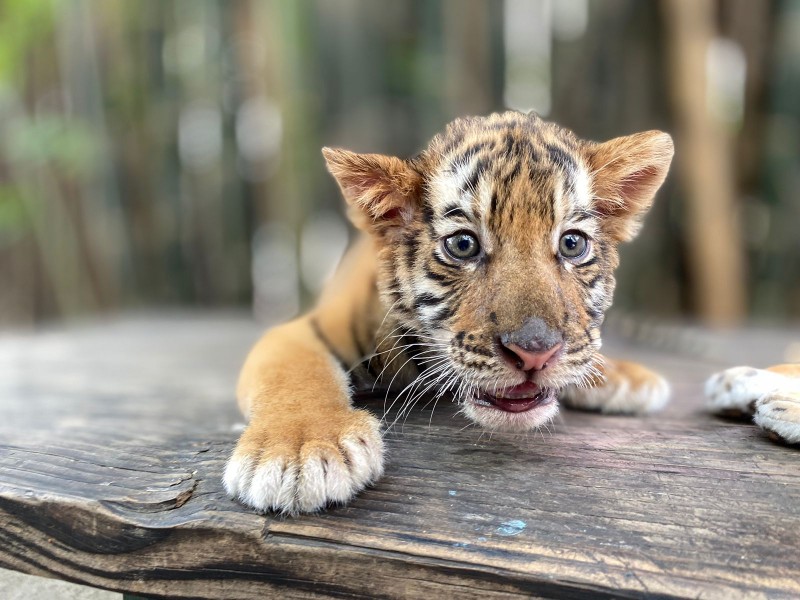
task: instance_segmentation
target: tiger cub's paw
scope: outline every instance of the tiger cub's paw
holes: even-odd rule
[[[603,367],[604,379],[598,379],[595,384],[589,387],[568,386],[562,393],[562,399],[569,407],[585,410],[598,410],[603,413],[618,414],[648,414],[662,409],[670,398],[670,387],[667,381],[656,373],[636,363],[625,361],[606,359]]]
[[[292,416],[269,419],[268,423],[255,420],[246,428],[226,466],[223,482],[228,495],[261,512],[273,511],[291,515],[320,510],[330,503],[345,503],[382,474],[384,449],[378,420],[365,411],[348,409],[332,415],[325,415],[308,422],[292,420]]]
[[[800,444],[800,383],[795,380],[792,386],[771,391],[764,395],[755,402],[755,409],[754,422],[773,437],[787,444]]]
[[[742,366],[728,369],[713,375],[706,382],[705,391],[709,407],[714,413],[731,416],[753,415],[757,400],[769,392],[786,385],[788,379],[780,374],[762,369]]]

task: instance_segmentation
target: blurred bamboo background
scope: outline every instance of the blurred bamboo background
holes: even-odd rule
[[[733,324],[749,318],[782,321],[800,318],[800,0],[668,0],[645,2],[634,0],[172,0],[0,0],[0,323],[16,325],[122,309],[179,305],[227,306],[251,304],[264,321],[287,317],[309,302],[334,267],[351,234],[342,216],[337,189],[325,172],[319,148],[336,144],[356,150],[411,155],[455,115],[513,108],[536,111],[575,130],[581,136],[597,140],[657,127],[672,132],[678,145],[674,171],[647,222],[643,235],[623,252],[616,303],[619,309],[666,318],[689,318],[712,324]]]

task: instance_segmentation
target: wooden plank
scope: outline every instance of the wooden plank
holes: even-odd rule
[[[387,475],[348,506],[293,520],[256,515],[226,498],[219,479],[236,438],[232,388],[239,360],[258,331],[245,318],[200,316],[127,320],[82,330],[0,338],[0,391],[5,413],[0,429],[0,566],[150,597],[250,598],[261,597],[405,597],[437,594],[449,598],[559,597],[770,598],[800,596],[800,478],[797,474],[798,451],[771,444],[759,430],[746,424],[714,419],[703,412],[699,384],[715,367],[707,362],[617,345],[617,351],[642,355],[671,378],[677,398],[662,415],[639,419],[566,412],[543,434],[485,434],[468,425],[450,404],[418,409],[389,431]],[[359,400],[376,413],[383,413],[383,397],[366,395]]]

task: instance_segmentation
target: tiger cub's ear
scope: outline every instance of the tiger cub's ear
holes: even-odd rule
[[[359,154],[341,149],[322,148],[322,152],[325,158],[328,169],[337,181],[348,205],[351,220],[360,229],[382,233],[393,227],[401,226],[412,221],[419,206],[419,198],[422,186],[422,176],[406,161],[394,157],[375,154]]]
[[[620,241],[629,241],[638,233],[644,215],[652,204],[655,194],[666,177],[674,151],[672,138],[666,133],[655,130],[617,138],[603,143],[589,145],[587,158],[593,182],[594,209],[604,217],[604,226],[611,236]]]

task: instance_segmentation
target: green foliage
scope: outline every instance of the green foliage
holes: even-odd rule
[[[48,39],[52,34],[54,18],[54,7],[57,3],[50,0],[1,0],[0,5],[0,83],[6,83],[15,79],[19,76],[23,76],[26,63],[25,57],[32,47]]]
[[[287,228],[298,238],[311,212],[342,204],[335,185],[325,174],[318,147],[326,144],[405,155],[414,154],[448,120],[458,114],[503,109],[506,80],[550,80],[553,111],[548,117],[596,140],[645,128],[671,128],[669,80],[658,4],[629,0],[592,2],[586,31],[579,39],[552,39],[551,56],[520,69],[508,53],[503,3],[435,0],[236,0],[0,0],[0,264],[30,265],[29,298],[20,295],[16,312],[28,320],[138,303],[236,303],[251,297],[250,261],[259,251],[254,233],[264,224]],[[747,202],[758,202],[765,217],[747,230],[762,232],[751,248],[750,289],[771,285],[773,302],[753,302],[756,313],[768,314],[781,305],[797,316],[800,305],[797,223],[800,217],[797,199],[800,122],[798,52],[800,0],[774,3],[770,36],[764,36],[763,106],[754,109],[757,137],[740,141],[753,151],[759,183],[742,192]],[[689,307],[693,283],[685,275],[693,258],[684,238],[686,212],[677,193],[663,192],[648,222],[648,232],[623,260],[616,305],[671,315]],[[275,135],[275,129],[239,118],[254,104],[279,110],[281,132],[269,152],[248,157],[241,134]],[[208,162],[198,166],[185,158],[204,145],[203,125],[190,118],[197,107],[219,116],[223,142]],[[750,61],[748,71],[757,74],[759,61]],[[743,3],[756,15],[759,2]],[[674,191],[681,178],[672,176]]]
[[[6,130],[6,136],[3,141],[4,153],[12,162],[23,163],[34,166],[43,166],[47,165],[56,169],[65,175],[79,178],[89,173],[99,154],[99,142],[89,126],[75,119],[67,120],[57,115],[46,115],[33,119],[18,119],[8,124]]]
[[[28,230],[30,226],[30,221],[27,214],[25,199],[21,190],[11,185],[0,185],[0,243],[6,241],[10,238],[13,239],[23,232]]]

